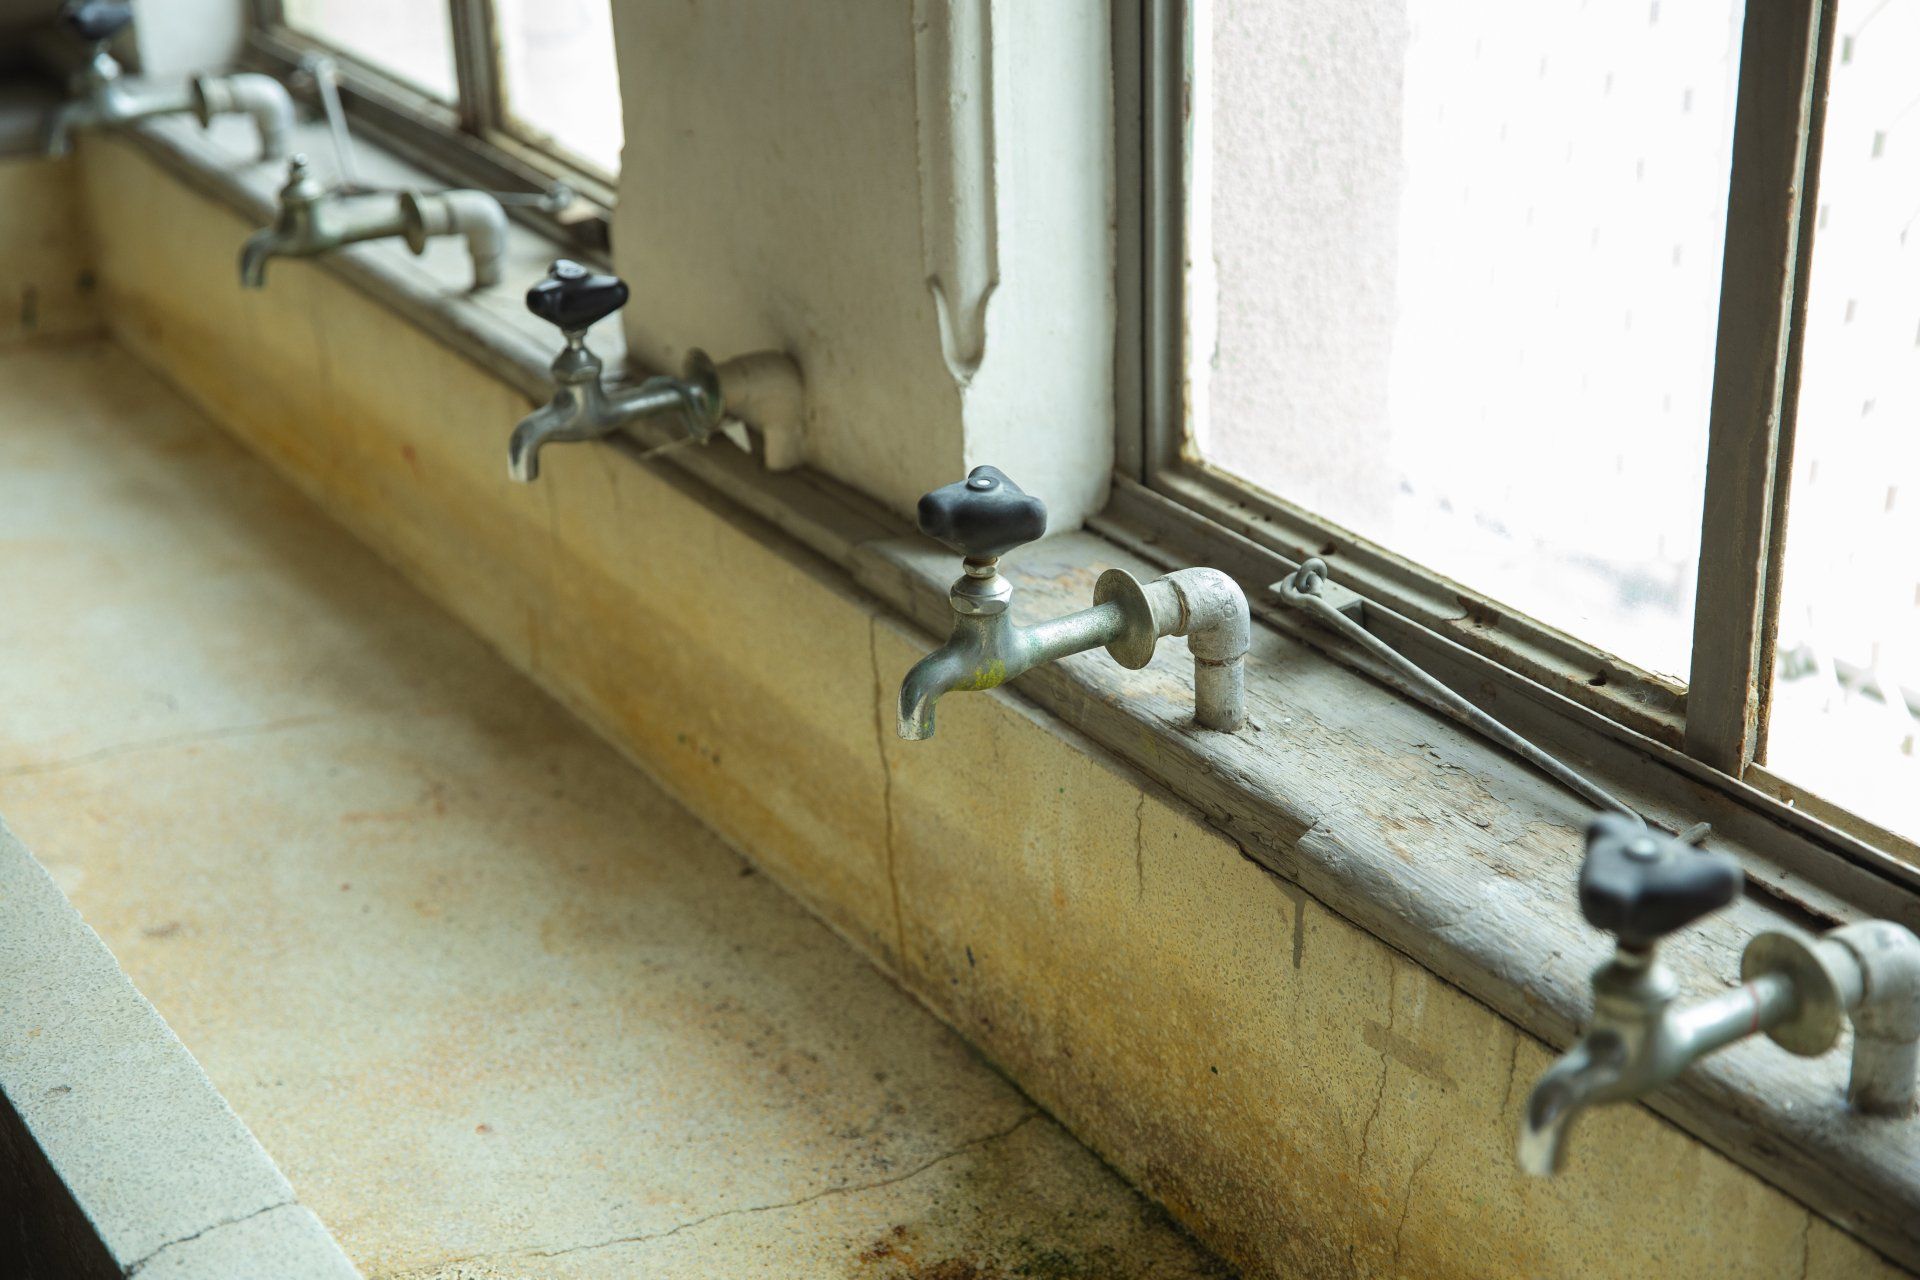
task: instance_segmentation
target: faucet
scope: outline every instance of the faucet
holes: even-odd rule
[[[312,173],[304,154],[290,159],[287,180],[279,193],[279,211],[273,224],[250,235],[240,254],[240,276],[243,287],[263,287],[267,262],[274,257],[314,257],[351,243],[395,237],[403,238],[416,255],[424,252],[430,239],[445,235],[464,235],[472,262],[474,290],[500,284],[506,239],[506,217],[498,199],[487,192],[464,190],[423,193],[408,191],[350,192],[326,187]]]
[[[803,397],[798,367],[783,352],[759,351],[716,365],[702,350],[689,351],[680,376],[657,375],[628,390],[609,393],[602,381],[603,362],[584,344],[589,327],[622,307],[630,297],[627,283],[613,275],[593,272],[576,262],[560,259],[526,294],[527,310],[559,328],[566,344],[549,366],[555,390],[549,402],[522,420],[513,431],[507,452],[510,478],[524,484],[538,479],[540,450],[547,444],[601,439],[644,417],[676,416],[689,441],[704,443],[714,435],[728,416],[739,416],[753,428],[753,448],[768,471],[787,471],[800,466],[804,458],[802,431]]]
[[[156,116],[192,112],[205,129],[218,114],[246,113],[253,118],[259,134],[261,161],[275,160],[285,156],[294,120],[292,101],[285,87],[269,76],[253,73],[193,77],[185,93],[148,86],[131,89],[123,82],[121,66],[108,50],[108,43],[134,19],[131,5],[124,0],[66,0],[58,16],[70,32],[89,46],[85,66],[74,78],[75,97],[57,107],[48,120],[43,141],[48,156],[64,156],[70,151],[72,130],[90,126],[117,126]]]
[[[1678,981],[1656,954],[1658,940],[1734,900],[1744,882],[1739,862],[1727,853],[1698,849],[1621,814],[1602,814],[1590,824],[1579,884],[1581,911],[1589,923],[1616,935],[1617,953],[1593,973],[1593,1023],[1583,1038],[1540,1077],[1527,1100],[1518,1145],[1518,1162],[1528,1174],[1551,1176],[1564,1166],[1569,1129],[1586,1107],[1643,1097],[1669,1083],[1697,1059],[1760,1031],[1793,1054],[1816,1057],[1834,1046],[1850,1013],[1854,1035],[1848,1103],[1863,1114],[1903,1117],[1913,1114],[1920,1047],[1920,940],[1898,923],[1871,921],[1842,926],[1816,938],[1790,930],[1760,932],[1743,951],[1740,987],[1689,1005],[1677,1005]]]
[[[1245,724],[1244,661],[1250,638],[1249,609],[1243,591],[1228,575],[1210,568],[1182,569],[1144,585],[1122,569],[1108,569],[1095,582],[1093,607],[1029,626],[1015,625],[1010,614],[1013,586],[996,570],[999,556],[1046,533],[1046,508],[994,466],[977,466],[967,478],[923,495],[918,506],[918,528],[963,556],[963,575],[950,587],[949,600],[955,616],[948,642],[919,661],[904,678],[899,697],[896,729],[903,740],[923,740],[934,736],[936,701],[947,692],[992,689],[1037,666],[1102,645],[1121,666],[1134,670],[1148,666],[1160,637],[1185,634],[1195,662],[1196,721],[1205,728],[1233,732]]]

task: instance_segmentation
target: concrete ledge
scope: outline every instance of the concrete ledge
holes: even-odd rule
[[[0,1253],[20,1261],[22,1280],[89,1280],[97,1276],[231,1277],[240,1262],[284,1280],[346,1280],[359,1274],[313,1215],[296,1204],[289,1184],[190,1055],[29,852],[0,825],[0,991],[7,993],[0,1028],[0,1157],[8,1175],[0,1181]]]

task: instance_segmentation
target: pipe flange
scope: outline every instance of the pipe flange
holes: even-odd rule
[[[399,202],[402,219],[402,234],[404,241],[414,255],[419,256],[424,254],[432,237],[436,232],[445,230],[444,226],[429,227],[429,210],[425,202],[433,197],[423,198],[419,193],[410,190],[400,193]]]
[[[1103,572],[1096,582],[1093,599],[1096,606],[1113,603],[1119,606],[1124,619],[1124,631],[1106,646],[1106,651],[1121,667],[1136,670],[1146,667],[1151,661],[1160,637],[1154,611],[1142,584],[1125,570],[1115,568]]]
[[[189,97],[192,114],[203,129],[210,127],[215,116],[225,109],[231,95],[225,92],[224,84],[216,85],[215,78],[204,74],[194,74],[189,81]],[[221,97],[221,104],[216,104],[212,99],[217,95]]]
[[[682,367],[681,380],[685,389],[682,399],[689,433],[702,440],[716,430],[723,419],[725,408],[720,379],[715,363],[703,349],[695,348],[689,350]]]
[[[1819,1056],[1834,1046],[1845,1024],[1845,1006],[1840,983],[1828,967],[1813,939],[1801,934],[1783,931],[1768,931],[1755,935],[1742,954],[1741,976],[1744,982],[1774,973],[1788,977],[1797,996],[1794,1013],[1766,1033],[1781,1047],[1799,1056]]]

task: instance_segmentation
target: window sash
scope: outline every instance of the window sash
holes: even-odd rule
[[[1762,768],[1768,702],[1821,130],[1835,16],[1835,0],[1748,0],[1743,25],[1693,648],[1688,688],[1675,686],[1259,489],[1195,455],[1188,443],[1184,386],[1189,328],[1184,291],[1189,124],[1192,7],[1187,0],[1117,0],[1114,9],[1115,84],[1132,89],[1116,102],[1117,181],[1136,197],[1120,201],[1116,391],[1116,499],[1102,525],[1169,541],[1206,539],[1207,551],[1258,582],[1277,581],[1306,557],[1336,548],[1335,577],[1368,599],[1365,626],[1484,704],[1525,711],[1535,733],[1571,748],[1593,733],[1644,745],[1651,754],[1893,885],[1903,898],[1920,889],[1920,845],[1830,805],[1813,802]],[[1276,625],[1322,643],[1283,611],[1268,611]]]

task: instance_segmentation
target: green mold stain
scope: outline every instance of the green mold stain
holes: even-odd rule
[[[1006,678],[1006,668],[1003,660],[996,660],[974,669],[966,683],[957,687],[970,691],[981,691],[995,688],[1002,684]]]

